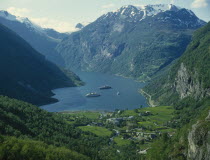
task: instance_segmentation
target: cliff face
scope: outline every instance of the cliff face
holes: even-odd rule
[[[210,156],[210,129],[208,125],[210,122],[210,110],[209,113],[207,117],[206,117],[204,121],[197,121],[197,123],[192,126],[192,130],[189,132],[188,137],[189,146],[188,149],[188,159],[191,160],[209,160]]]
[[[198,74],[196,71],[193,73],[191,72],[186,68],[184,63],[181,63],[180,67],[177,73],[177,77],[176,75],[174,86],[176,91],[179,95],[180,99],[183,99],[189,96],[191,96],[195,99],[198,100],[203,98],[206,96],[210,95],[210,89],[208,88],[203,88],[202,86],[202,82],[200,82],[198,78]]]

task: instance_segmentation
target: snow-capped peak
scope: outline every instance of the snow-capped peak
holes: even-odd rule
[[[25,24],[28,28],[32,28],[36,31],[41,32],[43,32],[43,28],[37,25],[32,22],[27,18],[26,17],[22,17],[16,16],[11,14],[6,11],[1,10],[0,13],[0,17],[1,17],[10,21],[15,21]]]
[[[183,8],[181,8],[176,6],[172,4],[158,4],[154,5],[130,5],[124,6],[117,10],[112,12],[110,12],[104,15],[104,17],[106,17],[112,14],[114,14],[120,16],[124,16],[132,18],[134,18],[135,21],[144,19],[149,16],[154,16],[158,14],[159,13],[169,11],[178,11]]]
[[[119,21],[120,23],[124,22],[135,23],[145,20],[149,17],[157,17],[157,20],[159,20],[163,22],[168,22],[170,21],[184,26],[184,25],[189,27],[190,26],[195,28],[197,26],[201,26],[205,24],[205,22],[200,19],[190,10],[183,8],[178,7],[172,4],[159,4],[155,5],[144,5],[146,6],[140,5],[130,5],[124,6],[117,10],[109,13],[105,14],[98,19],[98,21],[108,20]],[[161,13],[165,13],[159,16],[157,16]]]
[[[0,10],[0,17],[2,17],[8,20],[13,21],[17,21],[17,20],[16,16],[12,15],[6,11]]]
[[[121,12],[119,13],[124,14],[126,11],[131,10],[137,14],[140,12],[145,12],[143,13],[147,15],[144,15],[144,17],[147,16],[152,16],[156,15],[161,12],[170,11],[177,11],[181,9],[181,8],[171,4],[158,4],[156,5],[132,5],[124,6],[116,11],[114,12]]]

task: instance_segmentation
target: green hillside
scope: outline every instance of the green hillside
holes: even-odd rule
[[[152,98],[157,104],[174,105],[181,100],[185,101],[184,100],[192,98],[196,101],[202,100],[204,98],[208,97],[210,92],[210,62],[209,64],[210,58],[210,51],[209,47],[210,37],[210,22],[206,26],[196,31],[193,37],[192,41],[183,55],[167,72],[161,75],[154,80],[148,85],[143,90],[150,94]]]
[[[183,55],[168,71],[154,80],[144,88],[144,90],[156,104],[173,105],[175,109],[175,116],[173,120],[172,126],[179,129],[175,136],[171,137],[165,136],[157,141],[150,150],[148,155],[148,159],[170,159],[174,160],[178,159],[183,160],[187,159],[206,160],[209,158],[210,154],[208,147],[210,143],[209,138],[210,122],[209,124],[210,88],[210,50],[209,46],[210,42],[210,22],[207,25],[195,32],[192,41]]]
[[[31,103],[40,105],[45,103],[54,102],[55,100],[50,98],[53,94],[50,90],[61,87],[75,86],[75,80],[80,81],[78,77],[73,74],[69,74],[68,73],[69,77],[64,74],[58,67],[45,59],[45,57],[40,54],[36,51],[28,44],[21,38],[16,34],[0,24],[0,86],[0,94],[26,101]]]
[[[48,145],[42,142],[32,140],[28,139],[22,140],[24,139],[19,139],[14,137],[6,136],[0,136],[0,160],[11,160],[13,159],[18,160],[22,160],[24,159],[29,160],[34,160],[38,159],[40,160],[44,160],[48,159],[48,160],[52,159],[67,160],[88,160],[89,158],[76,152],[70,150],[63,147],[56,147],[52,145]]]

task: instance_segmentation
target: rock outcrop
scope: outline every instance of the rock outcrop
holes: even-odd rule
[[[210,132],[208,124],[210,123],[210,110],[209,113],[207,117],[206,117],[204,121],[199,121],[195,124],[192,126],[192,130],[189,132],[188,137],[189,146],[188,149],[188,160],[209,160],[210,158]]]
[[[202,83],[198,80],[198,76],[197,72],[195,72],[193,73],[188,70],[184,64],[185,63],[181,63],[180,68],[177,73],[177,77],[176,77],[174,85],[176,89],[176,90],[179,95],[181,99],[185,98],[189,96],[193,96],[193,98],[198,99],[198,100],[204,98],[205,96],[206,95],[210,93],[210,90],[206,88],[205,90],[202,86]]]

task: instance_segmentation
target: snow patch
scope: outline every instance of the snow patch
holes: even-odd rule
[[[40,26],[39,26],[30,21],[28,18],[16,16],[11,14],[6,11],[0,11],[0,17],[1,17],[10,21],[15,21],[25,24],[29,29],[33,29],[38,32],[42,32],[44,33],[43,27],[42,29]]]

